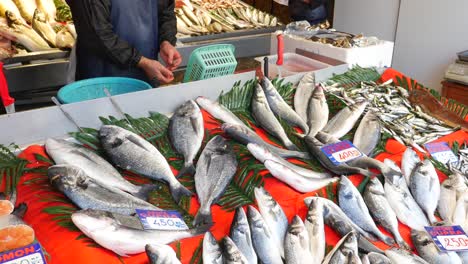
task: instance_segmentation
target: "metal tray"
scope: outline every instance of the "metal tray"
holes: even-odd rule
[[[68,58],[70,53],[70,51],[65,51],[58,49],[51,49],[51,50],[36,52],[30,52],[26,54],[17,55],[10,58],[4,60],[4,65],[19,63],[28,62],[36,60],[44,60],[59,59]]]
[[[457,54],[459,59],[460,60],[466,62],[468,62],[468,50],[461,52]]]

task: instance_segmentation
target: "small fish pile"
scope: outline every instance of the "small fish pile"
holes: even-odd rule
[[[466,142],[462,145],[464,146],[458,150],[458,160],[457,162],[448,164],[448,168],[453,172],[455,173],[459,173],[468,177],[468,145]]]

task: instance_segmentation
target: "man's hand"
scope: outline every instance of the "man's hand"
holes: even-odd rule
[[[164,84],[171,82],[174,78],[173,74],[170,70],[165,68],[162,64],[155,60],[152,60],[145,57],[141,57],[139,64],[138,62],[138,67],[142,69],[150,80],[154,79],[155,78],[160,82]]]
[[[182,61],[182,58],[180,54],[174,46],[167,41],[163,41],[160,46],[160,55],[163,60],[165,63],[168,70],[173,71],[178,68],[178,67]]]

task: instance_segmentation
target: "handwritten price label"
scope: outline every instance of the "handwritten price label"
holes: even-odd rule
[[[453,236],[438,236],[437,239],[442,242],[443,247],[448,251],[453,251],[468,250],[468,237],[465,235],[457,235]]]
[[[343,141],[333,144],[327,145],[321,148],[322,152],[326,154],[329,159],[336,165],[350,161],[363,156],[363,155],[350,141],[346,140],[347,141]]]
[[[189,229],[179,212],[175,211],[163,211],[143,210],[137,209],[136,211],[145,230],[187,230]]]
[[[434,159],[444,164],[458,162],[458,159],[453,152],[449,146],[447,142],[434,142],[436,143],[431,143],[425,144],[425,147]]]
[[[10,251],[0,253],[0,263],[3,264],[44,264],[46,263],[41,246],[37,243],[35,243],[30,245]]]
[[[435,227],[425,227],[426,231],[430,234],[434,242],[438,248],[442,251],[468,251],[468,238],[461,226],[437,226]]]

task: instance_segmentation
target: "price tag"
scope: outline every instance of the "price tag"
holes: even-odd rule
[[[425,144],[425,147],[434,159],[444,164],[458,162],[458,159],[453,152],[449,146],[447,142],[434,142],[436,143],[431,143]]]
[[[37,242],[28,246],[5,252],[0,253],[0,263],[3,264],[44,264],[46,263],[41,247]]]
[[[438,248],[442,251],[468,251],[468,238],[461,226],[433,226],[429,227],[425,227],[426,231],[430,234],[434,242]]]
[[[363,156],[363,154],[348,140],[344,141],[343,141],[333,144],[327,145],[321,148],[322,152],[326,154],[329,159],[336,165],[350,161]]]
[[[189,229],[182,217],[178,211],[166,211],[144,210],[136,209],[137,214],[139,217],[144,229],[147,230],[187,230]]]

